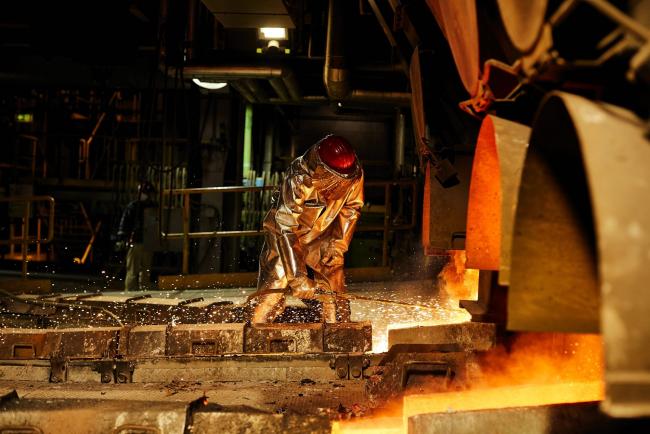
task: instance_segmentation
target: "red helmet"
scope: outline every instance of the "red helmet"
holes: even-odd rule
[[[319,142],[318,151],[321,161],[334,170],[343,174],[349,174],[355,171],[356,163],[356,156],[352,147],[348,141],[342,137],[334,135],[328,135]]]

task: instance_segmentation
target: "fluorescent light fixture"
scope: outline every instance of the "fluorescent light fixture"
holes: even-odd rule
[[[287,39],[287,32],[286,28],[272,27],[259,28],[260,32],[260,39],[271,40],[282,40]]]
[[[210,82],[202,81],[197,78],[193,78],[193,82],[200,87],[210,90],[216,90],[224,88],[228,84],[225,82]]]

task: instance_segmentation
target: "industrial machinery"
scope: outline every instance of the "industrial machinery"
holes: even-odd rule
[[[0,175],[21,194],[7,194],[11,225],[4,260],[19,261],[26,278],[29,258],[56,256],[57,222],[75,218],[55,219],[53,213],[87,187],[97,214],[80,205],[88,239],[74,264],[84,264],[107,238],[100,233],[113,214],[106,203],[121,203],[140,177],[159,185],[159,215],[151,216],[158,249],[173,254],[158,278],[158,291],[120,294],[104,275],[100,285],[73,288],[45,281],[0,282],[0,432],[68,432],[159,433],[248,432],[515,433],[648,431],[650,411],[650,298],[645,290],[650,277],[650,171],[650,2],[645,0],[491,0],[165,1],[131,1],[128,15],[149,26],[156,16],[154,66],[148,87],[140,83],[130,90],[118,73],[92,110],[94,127],[82,135],[76,181],[38,181],[40,139],[20,138],[34,144],[30,182],[16,182],[19,157]],[[346,258],[351,286],[352,322],[329,324],[296,299],[274,324],[250,324],[243,300],[256,279],[258,223],[282,172],[273,168],[299,154],[299,148],[333,124],[353,138],[368,180],[359,231]],[[109,165],[93,157],[101,125],[109,119],[114,135],[102,138],[119,162]],[[54,101],[71,97],[65,90],[47,94]],[[137,132],[119,128],[132,115]],[[40,76],[19,57],[32,80]],[[266,38],[268,28],[285,30]],[[0,80],[16,80],[16,71]],[[107,179],[91,179],[106,171]]]

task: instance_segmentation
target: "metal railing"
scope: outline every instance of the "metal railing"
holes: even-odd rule
[[[387,267],[389,260],[388,250],[389,232],[399,230],[409,230],[415,228],[417,220],[417,207],[416,203],[417,191],[417,184],[415,180],[398,180],[394,181],[368,181],[363,184],[365,188],[384,187],[384,212],[383,225],[361,225],[356,228],[356,232],[383,232],[382,247],[382,266]],[[197,194],[232,193],[261,192],[275,189],[277,186],[264,186],[260,187],[248,186],[224,186],[220,187],[187,188],[163,191],[164,195],[183,195],[182,232],[170,233],[161,232],[161,239],[182,239],[182,274],[189,274],[190,240],[204,238],[239,237],[256,236],[264,235],[262,230],[237,230],[190,232],[190,195]],[[403,187],[410,187],[412,196],[411,217],[409,223],[393,224],[391,189],[394,185],[400,188],[400,194]]]
[[[15,203],[24,203],[22,222],[21,238],[12,238],[0,240],[0,245],[21,245],[22,263],[22,275],[24,279],[27,275],[28,253],[28,246],[33,244],[38,245],[48,244],[54,239],[54,227],[55,201],[53,197],[49,196],[24,196],[20,197],[10,197],[0,198],[0,202]],[[48,223],[48,232],[46,238],[40,238],[40,228],[39,231],[39,237],[29,237],[29,220],[31,216],[32,204],[36,202],[49,202]]]

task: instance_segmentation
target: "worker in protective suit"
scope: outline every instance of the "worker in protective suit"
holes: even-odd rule
[[[253,307],[251,323],[271,323],[284,311],[286,292],[301,299],[309,306],[318,308],[325,322],[349,321],[349,301],[339,296],[345,291],[343,270],[344,254],[348,249],[363,203],[363,171],[351,145],[344,138],[334,135],[327,135],[291,163],[279,188],[274,194],[272,207],[265,217],[263,223],[265,242],[260,257],[257,292],[248,299]]]

